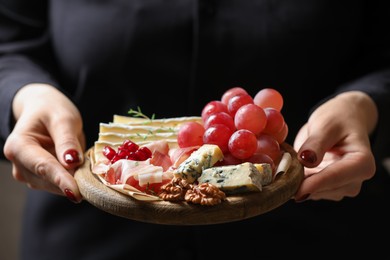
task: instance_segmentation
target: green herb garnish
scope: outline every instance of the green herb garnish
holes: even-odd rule
[[[152,117],[149,117],[142,112],[140,107],[138,105],[137,110],[130,109],[128,112],[128,114],[134,117],[138,117],[143,118],[150,120],[154,120],[155,118],[155,114],[152,114]]]

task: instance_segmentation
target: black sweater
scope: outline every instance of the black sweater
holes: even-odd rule
[[[373,144],[378,161],[389,153],[390,81],[390,1],[352,0],[339,1],[319,0],[280,1],[264,0],[243,1],[239,0],[51,0],[0,0],[0,137],[4,140],[12,129],[11,101],[20,87],[33,82],[49,83],[60,89],[72,99],[81,111],[89,147],[97,138],[99,122],[109,122],[114,114],[125,114],[131,108],[141,107],[145,114],[161,117],[200,115],[202,107],[211,99],[219,99],[225,90],[234,86],[242,86],[252,94],[265,87],[272,87],[279,90],[286,100],[282,111],[290,131],[287,141],[291,144],[297,131],[307,119],[311,109],[324,100],[341,91],[361,90],[373,97],[379,109],[380,119]],[[106,214],[87,204],[73,205],[63,198],[36,191],[30,191],[23,240],[23,258],[40,259],[69,259],[115,259],[120,256],[172,256],[201,256],[208,254],[223,257],[230,250],[245,256],[264,256],[268,251],[290,243],[288,250],[307,243],[314,248],[320,249],[326,238],[340,230],[339,241],[355,238],[359,228],[371,233],[369,225],[361,227],[362,217],[357,214],[363,206],[383,216],[382,207],[375,208],[370,201],[382,199],[386,186],[378,188],[373,184],[388,185],[387,176],[379,175],[386,180],[371,181],[358,198],[336,204],[327,202],[296,204],[289,203],[269,214],[238,223],[204,227],[176,227],[158,226],[133,222]],[[280,235],[281,241],[268,242],[263,239],[278,239]],[[158,244],[152,246],[145,241],[154,241]],[[281,255],[287,252],[278,250],[274,254]],[[246,238],[252,232],[255,240]],[[365,243],[358,239],[352,243]]]

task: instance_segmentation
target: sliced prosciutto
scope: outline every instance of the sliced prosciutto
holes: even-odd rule
[[[127,184],[135,188],[140,191],[150,193],[157,193],[160,187],[171,180],[171,175],[165,172],[161,166],[157,166],[150,163],[150,159],[143,161],[139,161],[127,160],[123,159],[118,161],[111,165],[105,175],[105,179],[108,183],[112,185],[121,184]]]
[[[172,170],[176,168],[179,164],[189,157],[191,153],[199,148],[198,146],[183,148],[175,148],[171,149],[166,141],[161,140],[151,142],[139,147],[137,145],[137,149],[148,148],[152,154],[150,158],[141,161],[128,159],[109,160],[105,158],[93,164],[92,171],[105,181],[107,185],[116,186],[116,188],[130,186],[132,190],[154,195],[158,194],[161,186],[171,181],[173,177]],[[125,140],[117,153],[119,156],[119,152],[126,148],[131,141]]]
[[[181,163],[189,157],[191,153],[197,150],[200,146],[191,146],[193,147],[180,148],[176,148],[172,149],[169,151],[169,155],[171,159],[173,168],[177,168]]]

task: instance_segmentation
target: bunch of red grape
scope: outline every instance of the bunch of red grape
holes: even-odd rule
[[[278,162],[281,156],[281,151],[280,144],[284,142],[288,133],[288,127],[281,112],[283,105],[283,97],[278,91],[272,88],[267,88],[261,89],[253,98],[247,91],[241,87],[233,87],[225,92],[220,99],[211,101],[204,106],[201,115],[203,124],[192,122],[184,124],[180,129],[178,135],[178,143],[180,147],[187,147],[208,144],[217,144],[224,154],[224,161],[221,163],[226,165],[237,164],[245,161],[256,163],[261,163],[265,162],[274,165]]]

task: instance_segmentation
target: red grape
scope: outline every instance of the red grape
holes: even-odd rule
[[[201,113],[201,116],[204,123],[210,115],[219,112],[224,112],[228,113],[227,105],[218,100],[213,100],[206,104]]]
[[[281,130],[277,133],[273,134],[273,135],[280,145],[282,143],[286,140],[288,133],[288,126],[286,122],[285,122]]]
[[[231,136],[233,132],[230,128],[225,125],[221,124],[216,124],[206,129],[203,136],[203,143],[208,144],[213,144],[218,145],[222,152],[224,153],[228,151],[228,145],[229,139]]]
[[[256,135],[252,132],[248,130],[244,129],[241,129],[234,132],[229,139],[228,148],[231,154],[235,157],[239,159],[244,159],[248,158],[254,154],[257,148],[257,142]]]
[[[254,104],[246,104],[239,108],[236,113],[234,119],[235,127],[238,129],[246,129],[251,131],[256,135],[260,134],[266,126],[267,122],[267,118],[266,114],[262,108]]]
[[[253,98],[248,94],[240,94],[235,96],[234,96],[230,99],[229,99],[227,107],[228,109],[229,114],[233,117],[235,116],[237,110],[241,107],[246,104],[253,104]]]
[[[262,89],[255,95],[253,100],[255,104],[263,108],[270,107],[272,107],[279,111],[281,111],[281,110],[283,106],[283,98],[281,94],[275,89],[269,88],[266,88]]]
[[[247,162],[256,163],[267,163],[271,165],[271,167],[273,170],[274,172],[275,167],[275,163],[272,159],[272,158],[268,156],[269,155],[263,153],[259,153],[255,152],[252,156],[246,159]]]
[[[237,130],[236,129],[233,118],[232,119],[231,115],[225,112],[220,112],[210,115],[204,123],[204,125],[205,129],[209,128],[209,127],[217,124],[221,124],[225,125],[231,129],[233,131]]]
[[[242,163],[242,160],[239,159],[234,156],[229,152],[225,152],[227,153],[224,153],[224,156],[222,161],[217,162],[216,166],[234,165],[237,165]]]
[[[279,110],[276,109],[271,107],[263,108],[267,118],[267,122],[263,132],[269,134],[274,134],[280,132],[285,124],[283,115],[282,114]]]
[[[246,90],[241,87],[234,87],[229,89],[222,95],[221,102],[224,103],[226,105],[228,105],[229,100],[234,96],[238,95],[239,94],[248,94]]]
[[[280,146],[276,139],[270,135],[265,134],[261,134],[261,135],[257,137],[257,148],[256,153],[262,153],[268,155],[274,162],[278,161],[281,154]]]
[[[179,147],[183,148],[187,147],[196,146],[201,146],[203,143],[203,135],[205,131],[204,126],[201,124],[197,122],[187,122],[182,125],[179,130],[177,140]]]

